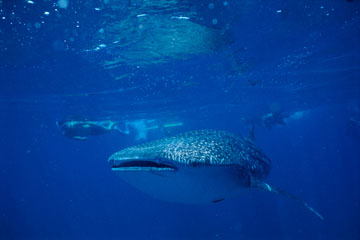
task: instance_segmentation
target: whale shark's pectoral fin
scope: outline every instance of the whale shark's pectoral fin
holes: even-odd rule
[[[217,199],[212,201],[212,203],[216,203],[220,202],[224,200],[224,198],[220,198],[222,199]]]
[[[277,193],[281,195],[285,196],[289,198],[297,201],[303,205],[309,210],[322,220],[324,220],[323,216],[313,208],[307,203],[301,199],[292,194],[285,191],[279,188],[271,186],[268,184],[264,182],[258,181],[253,181],[255,182],[251,182],[251,187],[258,188],[267,191]]]

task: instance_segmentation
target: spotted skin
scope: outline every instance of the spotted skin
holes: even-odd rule
[[[271,165],[271,161],[251,140],[225,131],[211,130],[197,130],[183,133],[175,136],[161,139],[125,149],[116,153],[111,157],[114,159],[121,159],[124,155],[128,158],[157,159],[167,160],[182,164],[194,166],[228,166],[232,165],[241,168],[244,172],[248,172],[253,177],[259,179],[265,178],[269,173]]]

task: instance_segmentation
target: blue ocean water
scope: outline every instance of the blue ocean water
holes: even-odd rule
[[[360,1],[274,1],[252,0],[237,1],[95,0],[88,1],[70,0],[0,0],[0,151],[0,239],[360,239],[360,76]],[[272,169],[266,181],[299,196],[323,215],[323,222],[297,202],[282,196],[258,190],[214,204],[194,205],[168,202],[152,198],[129,185],[111,170],[107,160],[110,155],[126,147],[187,131],[201,129],[219,129],[246,136],[255,126],[255,142],[272,161]],[[66,137],[55,122],[65,120],[114,121],[126,134],[113,131],[79,140]]]

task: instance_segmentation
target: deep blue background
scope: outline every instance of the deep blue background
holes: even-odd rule
[[[23,1],[3,1],[0,16],[1,31],[0,106],[0,239],[360,239],[360,146],[359,129],[348,129],[349,118],[360,119],[359,107],[360,101],[360,6],[358,1],[303,1],[295,3],[252,1],[244,8],[241,4],[229,2],[231,8],[213,13],[207,8],[209,1],[201,1],[203,14],[211,20],[215,15],[222,27],[229,23],[235,42],[228,47],[208,55],[141,68],[125,66],[110,73],[82,54],[82,47],[87,39],[81,36],[91,36],[93,24],[97,24],[98,16],[80,1],[70,1],[69,9],[63,10],[61,19],[53,17],[53,1],[38,1],[32,6]],[[82,143],[63,137],[54,122],[70,114],[95,118],[110,117],[120,121],[141,119],[180,120],[185,124],[178,132],[195,129],[216,128],[247,135],[250,129],[249,120],[275,109],[291,114],[298,111],[306,112],[301,119],[288,118],[286,126],[276,126],[270,130],[256,125],[256,142],[273,161],[272,170],[267,182],[287,190],[305,200],[322,214],[326,220],[321,221],[297,203],[283,197],[255,190],[241,198],[227,200],[217,204],[196,206],[164,202],[150,198],[123,182],[108,166],[107,159],[114,152],[138,142],[133,136],[126,137],[115,134],[94,137]],[[234,57],[236,61],[245,62],[248,69],[243,75],[234,75],[230,67]],[[113,75],[120,72],[133,73],[133,78],[120,81],[114,80]],[[26,23],[32,23],[45,20],[41,28],[28,30]],[[73,36],[75,40],[65,45],[58,43]],[[159,133],[148,136],[149,140],[159,137]],[[44,17],[43,11],[52,11],[48,18]],[[79,20],[83,24],[78,30],[75,23]],[[259,83],[254,86],[248,83],[253,80]],[[217,7],[223,1],[213,1]]]

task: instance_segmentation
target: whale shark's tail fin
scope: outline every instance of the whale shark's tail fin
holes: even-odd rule
[[[264,182],[256,181],[252,182],[251,183],[251,187],[258,188],[267,191],[277,193],[281,195],[285,196],[291,199],[295,200],[303,205],[309,210],[322,220],[324,220],[323,216],[313,208],[307,203],[301,199],[292,194],[285,191],[279,188],[271,186],[268,184]]]

